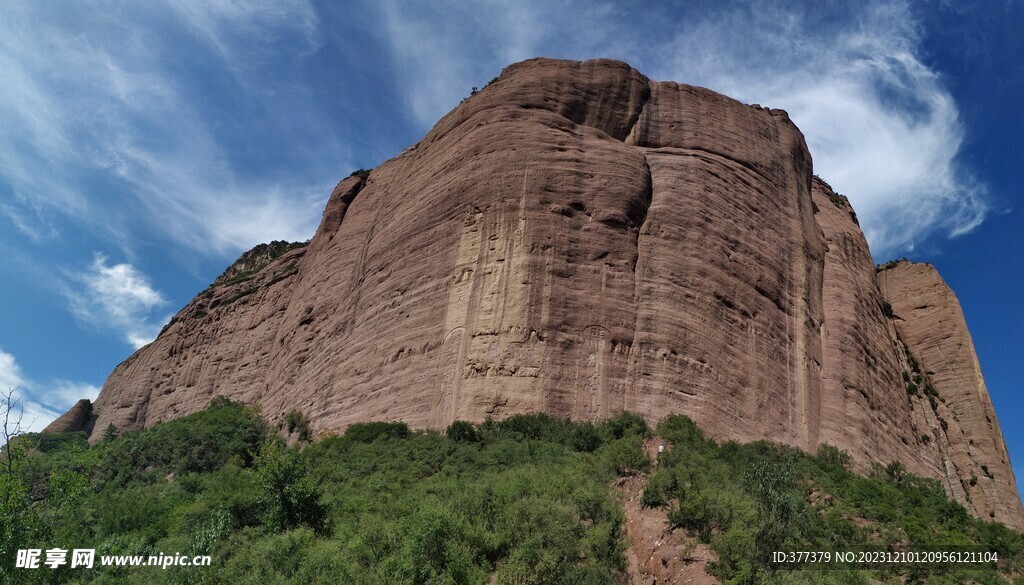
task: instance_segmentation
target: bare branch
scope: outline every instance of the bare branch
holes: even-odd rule
[[[15,476],[15,454],[12,450],[11,440],[24,433],[21,423],[24,415],[24,410],[20,399],[15,397],[18,389],[9,387],[5,393],[0,393],[0,407],[3,411],[3,426],[2,430],[4,443],[3,447],[4,451],[3,459],[0,463],[6,479],[4,483],[5,488],[3,496],[4,502],[4,509],[8,508],[12,496],[11,491],[11,486]]]

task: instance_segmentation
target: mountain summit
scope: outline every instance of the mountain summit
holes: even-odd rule
[[[368,173],[358,173],[340,182],[329,199],[320,227],[307,247],[276,244],[248,254],[176,315],[158,338],[115,368],[89,413],[62,417],[61,431],[83,424],[94,442],[111,426],[124,432],[201,410],[217,395],[257,405],[271,421],[295,409],[307,415],[315,432],[339,431],[360,420],[395,420],[440,429],[459,419],[477,422],[535,410],[578,419],[606,418],[627,409],[655,422],[671,412],[687,414],[715,439],[771,439],[813,451],[824,442],[846,449],[860,472],[898,460],[913,473],[938,479],[970,512],[1024,530],[1024,516],[1004,443],[957,299],[931,266],[901,262],[876,268],[849,202],[812,174],[812,160],[802,134],[784,111],[745,104],[700,87],[650,80],[622,62],[535,59],[515,64],[440,120],[422,141]]]

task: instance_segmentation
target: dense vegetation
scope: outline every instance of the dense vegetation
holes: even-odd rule
[[[543,415],[527,415],[481,425],[454,424],[447,434],[411,431],[402,423],[370,423],[351,426],[343,436],[327,437],[315,443],[288,448],[254,411],[221,399],[206,410],[144,431],[109,437],[89,449],[81,433],[58,437],[27,437],[17,443],[18,449],[37,442],[32,456],[19,458],[24,484],[18,495],[23,503],[4,510],[2,574],[14,583],[85,581],[143,583],[155,582],[246,583],[485,583],[495,574],[501,583],[611,583],[624,566],[621,510],[608,486],[617,474],[646,469],[648,461],[640,446],[647,426],[630,414],[599,425],[575,425]],[[210,553],[214,562],[210,568],[33,569],[13,569],[15,549],[96,548],[98,554]],[[292,414],[280,426],[301,433],[304,422]]]
[[[250,409],[220,398],[206,410],[144,431],[109,435],[90,448],[83,434],[23,436],[12,445],[9,472],[0,473],[3,500],[0,512],[0,578],[9,583],[439,583],[618,583],[623,579],[626,545],[622,509],[612,484],[617,476],[648,472],[644,504],[665,507],[673,524],[709,544],[719,559],[708,567],[727,583],[867,582],[864,572],[771,571],[765,552],[778,548],[839,547],[876,543],[977,544],[999,551],[1003,570],[974,573],[979,583],[998,583],[1019,570],[1024,548],[1021,534],[969,517],[961,507],[948,501],[936,483],[909,476],[896,464],[867,479],[846,471],[844,453],[825,447],[816,458],[769,443],[719,444],[704,438],[689,419],[672,415],[657,430],[669,446],[653,470],[642,443],[652,432],[641,418],[626,414],[600,424],[571,423],[544,415],[522,415],[476,426],[456,421],[445,433],[412,431],[399,422],[352,425],[345,434],[287,446],[279,434],[308,437],[308,423],[300,412],[290,413],[272,427]],[[211,554],[211,567],[13,569],[16,548],[97,548],[97,554]],[[930,583],[961,583],[963,575],[922,574]],[[896,572],[875,577],[897,580]]]
[[[869,478],[848,471],[849,455],[826,444],[812,457],[794,449],[767,442],[742,445],[732,442],[718,444],[704,437],[689,418],[672,415],[660,424],[657,432],[674,447],[661,454],[657,469],[649,476],[643,497],[646,505],[668,507],[669,522],[708,543],[719,557],[708,569],[727,583],[869,583],[868,577],[885,582],[936,583],[1024,583],[1024,536],[1001,525],[972,518],[963,507],[947,498],[938,481],[912,476],[898,463],[876,468]],[[818,551],[849,551],[870,547],[882,550],[904,550],[908,545],[916,548],[970,546],[999,553],[999,570],[955,570],[932,564],[925,569],[894,568],[870,573],[863,571],[771,571],[770,552],[777,550]]]

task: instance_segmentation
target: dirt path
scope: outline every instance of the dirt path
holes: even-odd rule
[[[630,543],[626,554],[628,562],[627,576],[629,585],[672,585],[679,584],[702,585],[719,584],[718,580],[704,571],[707,563],[715,558],[707,546],[686,535],[684,529],[671,530],[668,525],[667,510],[660,508],[644,508],[641,499],[646,475],[638,475],[617,480],[615,487],[622,495],[624,509],[626,516],[626,528]],[[658,446],[665,443],[658,436],[644,442],[652,461],[657,461]]]

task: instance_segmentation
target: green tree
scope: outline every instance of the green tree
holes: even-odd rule
[[[446,437],[451,440],[457,442],[476,442],[480,439],[473,425],[465,421],[456,420],[446,430]]]
[[[120,434],[116,426],[111,422],[104,431],[101,440],[106,441],[112,440],[117,438]]]
[[[313,477],[308,474],[300,452],[283,448],[279,441],[270,441],[264,445],[255,463],[255,471],[260,491],[261,502],[265,507],[266,523],[270,528],[280,531],[293,529],[303,525],[310,527],[318,534],[325,533],[327,522],[327,509],[322,500],[322,495]]]

